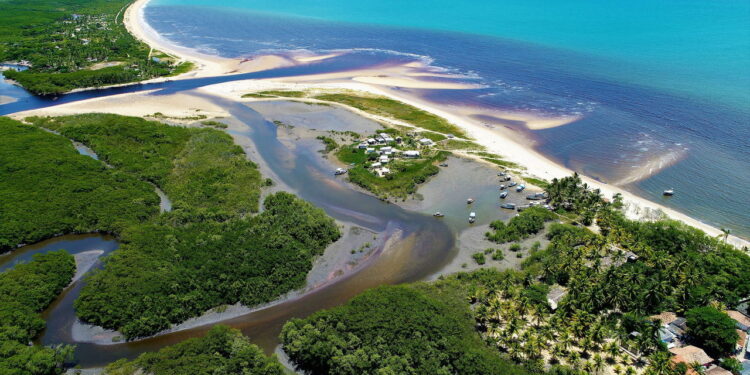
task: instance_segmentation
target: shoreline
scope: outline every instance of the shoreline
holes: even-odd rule
[[[565,177],[575,172],[548,159],[525,142],[522,134],[501,128],[488,128],[483,123],[455,110],[439,108],[434,104],[400,91],[389,90],[388,80],[365,82],[354,80],[358,77],[371,76],[371,71],[360,72],[352,71],[325,76],[301,76],[262,80],[233,81],[201,88],[234,101],[244,101],[239,97],[244,93],[272,88],[291,89],[313,89],[326,88],[361,91],[394,99],[442,117],[461,128],[489,151],[503,156],[507,160],[525,167],[530,175],[548,180]],[[126,9],[123,21],[127,29],[138,39],[168,54],[173,54],[178,58],[196,63],[197,69],[177,77],[169,77],[169,79],[180,79],[201,76],[236,74],[247,61],[205,55],[191,49],[173,45],[157,34],[145,21],[144,10],[150,0],[137,0]],[[598,181],[582,174],[581,179],[592,188],[599,189],[606,198],[621,194],[626,207],[626,215],[633,219],[650,219],[662,213],[667,217],[699,229],[714,237],[723,235],[720,229],[673,209],[638,196],[620,187]],[[304,56],[297,58],[286,58],[274,55],[262,56],[252,60],[255,71],[274,68],[285,64],[304,63],[338,56],[336,53],[322,56]],[[750,241],[731,235],[727,242],[739,248],[750,247]],[[415,69],[414,64],[409,64],[402,69]],[[415,83],[420,81],[414,78],[415,73],[411,73]]]

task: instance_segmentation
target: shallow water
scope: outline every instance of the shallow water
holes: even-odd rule
[[[330,60],[368,59],[374,64],[386,64],[392,60],[414,59],[448,71],[466,75],[466,81],[486,86],[477,90],[400,90],[416,94],[439,105],[525,112],[545,116],[575,115],[583,118],[571,124],[547,130],[527,131],[521,122],[494,122],[494,126],[506,126],[522,132],[536,141],[536,148],[557,162],[607,183],[623,183],[627,189],[716,226],[726,227],[743,236],[750,236],[750,196],[745,193],[750,184],[750,100],[745,100],[750,93],[750,59],[748,45],[750,29],[746,3],[732,1],[709,5],[699,2],[629,2],[627,12],[617,15],[589,1],[578,1],[580,13],[560,12],[558,20],[549,9],[571,8],[569,3],[547,4],[542,14],[545,21],[572,27],[603,27],[608,24],[589,25],[593,13],[624,27],[613,31],[605,28],[586,45],[582,32],[578,41],[554,39],[557,29],[548,29],[549,39],[524,30],[516,19],[505,34],[500,26],[482,29],[478,21],[471,33],[457,32],[410,17],[409,10],[395,22],[380,25],[377,12],[370,18],[338,0],[319,9],[310,1],[270,3],[252,1],[227,3],[241,9],[201,6],[201,0],[159,0],[145,9],[147,21],[158,31],[175,42],[207,52],[232,57],[303,49],[322,53],[333,50],[349,50],[349,55]],[[488,9],[480,18],[513,19],[513,13],[493,14],[494,4],[478,3]],[[645,29],[623,23],[639,9],[650,15],[633,21],[645,23]],[[520,14],[528,17],[536,2],[518,6],[502,0],[500,7],[520,7]],[[689,21],[704,13],[703,27],[697,34]],[[660,192],[671,187],[678,192],[672,199],[663,200]],[[667,35],[654,34],[653,44],[647,44],[649,31],[657,28]],[[301,9],[309,9],[315,18],[293,16]],[[368,10],[375,3],[367,2],[355,6]],[[681,45],[664,46],[671,40],[679,40]],[[336,9],[352,10],[351,18],[344,12],[336,13]],[[623,40],[629,32],[639,34],[628,40]],[[331,18],[319,12],[332,9]],[[401,6],[411,9],[418,1]],[[247,10],[256,6],[265,13]]]
[[[246,129],[233,132],[234,137],[245,137],[252,142],[257,153],[281,181],[302,198],[322,208],[334,218],[370,229],[396,241],[381,254],[364,261],[359,269],[311,293],[223,322],[239,328],[253,340],[270,352],[278,345],[278,334],[282,324],[291,318],[305,316],[315,311],[342,303],[365,289],[379,285],[422,280],[442,268],[457,253],[454,244],[455,233],[470,225],[463,219],[454,223],[435,219],[430,215],[408,211],[352,189],[343,179],[334,177],[331,172],[333,165],[318,152],[323,146],[318,142],[301,142],[290,148],[276,138],[277,127],[268,119],[244,104],[208,97],[228,110],[232,118],[247,125]],[[82,367],[98,366],[123,357],[133,357],[145,351],[153,350],[205,332],[210,325],[164,335],[141,341],[103,346],[87,343],[77,343],[76,359]],[[20,261],[28,260],[35,253],[64,248],[74,253],[100,248],[108,253],[118,246],[113,239],[94,235],[82,236],[67,236],[20,249],[8,256],[0,259],[0,267],[9,267]],[[75,318],[72,304],[85,282],[85,278],[65,292],[44,314],[49,326],[38,341],[43,344],[72,343],[71,331]],[[322,107],[308,111],[313,119],[325,118],[329,127],[341,129],[351,125],[350,113],[336,108]],[[298,124],[313,126],[314,122],[299,114]],[[277,109],[286,106],[293,110],[299,103],[279,103],[274,105]],[[372,121],[360,118],[360,127],[373,127]],[[487,173],[494,177],[494,171],[487,169]]]

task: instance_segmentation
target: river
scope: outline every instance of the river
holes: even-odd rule
[[[461,184],[459,189],[451,190],[441,210],[450,217],[440,221],[430,215],[434,206],[408,211],[398,205],[384,202],[349,185],[344,179],[332,176],[333,165],[317,151],[322,147],[319,142],[297,142],[292,149],[277,138],[278,127],[248,105],[202,94],[231,113],[232,121],[242,123],[241,130],[230,130],[230,134],[237,139],[244,139],[251,143],[260,162],[272,171],[279,183],[302,198],[325,210],[328,214],[341,222],[352,223],[392,239],[389,247],[375,250],[380,254],[367,260],[351,273],[306,294],[290,298],[241,316],[221,322],[240,329],[270,354],[279,344],[278,335],[284,322],[295,317],[304,317],[316,311],[343,303],[363,290],[380,285],[408,282],[428,279],[446,266],[457,255],[456,238],[458,233],[468,227],[465,197],[476,196],[478,202],[493,202],[480,207],[470,208],[479,212],[480,219],[477,225],[485,225],[491,220],[510,217],[511,213],[497,210],[496,183],[493,169],[487,167],[479,172],[489,177],[474,184]],[[142,340],[106,345],[74,342],[71,331],[76,319],[73,303],[85,283],[85,279],[73,283],[42,315],[47,321],[47,328],[37,341],[43,345],[76,344],[75,361],[81,367],[98,367],[120,358],[132,358],[145,351],[150,351],[205,333],[211,325],[165,334]],[[0,258],[0,270],[30,259],[33,254],[60,249],[75,253],[98,249],[106,255],[117,248],[118,244],[112,237],[93,235],[64,236],[21,248]],[[157,86],[163,90],[151,95],[189,91],[204,84],[216,83],[217,79],[181,81],[78,93],[63,97],[53,102],[40,98],[32,98],[23,102],[24,109],[39,108],[54,104]],[[330,125],[346,131],[347,122],[341,120]],[[310,69],[338,69],[342,67],[321,64]],[[244,79],[249,75],[221,79]],[[91,149],[83,153],[97,156]],[[330,107],[327,111],[344,111]],[[308,122],[313,127],[318,120]]]

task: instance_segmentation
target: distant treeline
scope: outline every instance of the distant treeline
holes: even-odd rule
[[[30,69],[20,72],[9,70],[2,73],[7,77],[16,81],[33,93],[45,95],[58,94],[77,88],[125,83],[182,72],[184,67],[173,65],[169,59],[150,59],[150,48],[130,35],[122,23],[124,10],[133,0],[9,0],[0,2],[0,12],[3,16],[3,21],[0,25],[0,61],[24,62]]]

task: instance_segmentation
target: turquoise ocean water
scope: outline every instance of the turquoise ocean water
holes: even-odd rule
[[[321,20],[462,32],[506,38],[594,55],[605,59],[600,66],[593,67],[590,73],[706,98],[750,108],[750,0],[642,0],[620,1],[598,0],[479,0],[468,2],[445,0],[383,0],[373,1],[325,0],[282,0],[270,1],[248,0],[225,0],[219,4],[210,0],[155,0],[154,5],[217,6],[249,10],[277,15],[290,15]]]
[[[417,90],[400,88],[438,105],[517,111],[553,116],[576,115],[581,119],[559,128],[531,131],[521,124],[481,119],[491,125],[511,128],[534,140],[536,149],[558,163],[602,181],[617,184],[637,194],[683,212],[715,226],[729,228],[735,233],[750,239],[750,51],[750,1],[640,0],[621,2],[598,0],[542,1],[479,0],[468,3],[441,0],[427,1],[260,0],[227,0],[218,4],[208,0],[154,0],[145,10],[146,21],[161,34],[175,43],[225,57],[241,57],[301,50],[324,53],[334,50],[350,51],[330,63],[348,66],[365,62],[374,69],[409,58],[464,75],[467,81],[482,84],[482,90]],[[673,198],[664,198],[661,192],[672,187],[678,192]]]

